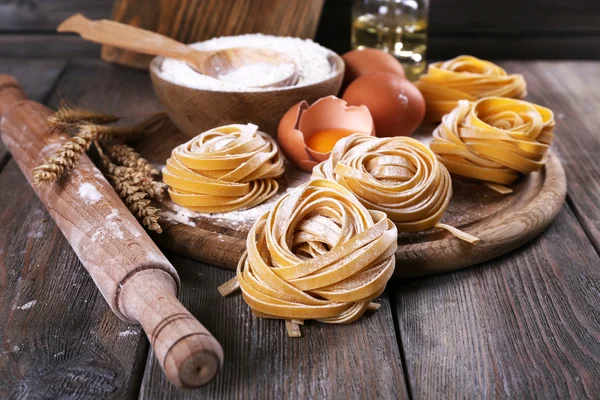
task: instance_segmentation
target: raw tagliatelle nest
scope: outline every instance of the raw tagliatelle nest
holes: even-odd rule
[[[527,95],[527,87],[524,77],[519,74],[509,74],[502,68],[488,61],[482,60],[471,56],[463,55],[447,61],[434,63],[429,66],[427,73],[421,76],[416,84],[426,100],[426,120],[433,122],[440,122],[443,116],[455,108],[460,100],[474,101],[484,97],[504,97],[522,99]]]
[[[417,140],[409,137],[378,138],[361,134],[355,134],[342,139],[336,143],[329,159],[313,168],[313,178],[323,178],[338,182],[353,193],[366,208],[385,212],[390,219],[395,222],[400,232],[414,232],[434,227],[441,219],[452,197],[452,188],[450,175],[431,150]]]
[[[283,159],[275,142],[270,136],[258,130],[257,125],[247,125],[229,125],[210,130],[175,148],[162,171],[164,182],[168,185],[171,199],[178,204],[200,212],[223,212],[252,207],[261,203],[273,196],[278,190],[277,178],[284,173]]]
[[[368,309],[377,307],[371,301],[381,295],[394,270],[397,245],[397,229],[383,212],[365,209],[353,194],[339,184],[326,180],[313,180],[282,197],[275,205],[273,209],[259,218],[250,230],[247,240],[247,251],[239,262],[235,280],[228,283],[222,293],[227,294],[239,285],[244,299],[251,308],[254,314],[260,317],[285,319],[293,325],[301,324],[303,320],[312,319],[327,323],[349,323],[359,318]],[[294,331],[287,330],[294,336],[299,334],[299,330]]]
[[[522,174],[527,174],[542,168],[546,161],[548,150],[553,140],[555,122],[552,110],[524,101],[497,97],[482,99],[474,103],[463,101],[450,113],[444,117],[441,124],[435,129],[430,147],[452,174],[458,175],[491,183],[491,187],[502,192],[511,192],[504,185],[510,185]]]

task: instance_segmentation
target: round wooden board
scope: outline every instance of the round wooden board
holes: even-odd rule
[[[526,243],[544,231],[555,218],[564,202],[567,190],[565,172],[558,157],[551,151],[545,169],[521,178],[512,187],[514,193],[504,196],[482,184],[453,178],[454,195],[442,221],[480,238],[478,245],[466,243],[441,230],[433,229],[417,233],[399,234],[395,277],[410,277],[430,275],[465,268],[494,258],[513,250]],[[234,269],[246,247],[245,242],[247,233],[255,219],[264,212],[268,211],[273,202],[286,191],[308,180],[309,174],[299,172],[289,167],[282,181],[281,188],[276,198],[253,209],[237,212],[214,214],[198,213],[187,210],[172,203],[166,194],[161,201],[163,234],[153,236],[160,245],[185,256],[213,265]],[[157,165],[162,167],[170,154],[171,149],[188,139],[169,123],[160,133],[146,139],[136,148],[145,157]],[[427,136],[415,136],[425,142]]]

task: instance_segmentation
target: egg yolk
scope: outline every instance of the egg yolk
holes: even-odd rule
[[[340,129],[329,129],[317,132],[310,136],[306,141],[306,146],[314,151],[324,153],[330,152],[333,148],[337,141],[347,136],[351,135],[355,131]]]

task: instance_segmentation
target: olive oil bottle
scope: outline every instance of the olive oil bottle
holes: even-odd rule
[[[414,81],[425,71],[426,65],[427,39],[427,28],[428,0],[355,0],[353,11],[352,36],[352,45],[353,49],[372,48],[381,49],[393,55],[401,62],[405,69],[407,78]]]

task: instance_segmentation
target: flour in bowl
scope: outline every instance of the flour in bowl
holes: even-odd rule
[[[245,85],[251,82],[251,86],[264,86],[273,84],[281,81],[293,74],[295,66],[291,63],[276,64],[264,63],[255,63],[242,66],[230,72],[218,75],[220,80],[237,85]]]
[[[258,34],[246,34],[248,35],[233,36],[216,38],[203,42],[192,44],[191,47],[201,50],[217,50],[236,47],[264,48],[278,51],[292,58],[296,63],[299,73],[299,78],[295,87],[308,85],[322,81],[334,75],[335,71],[328,58],[333,52],[309,40],[290,37],[281,37]],[[179,85],[206,90],[240,92],[271,90],[277,90],[272,88],[266,89],[251,86],[267,85],[277,80],[279,76],[285,75],[290,65],[286,63],[279,67],[267,67],[261,64],[250,65],[222,76],[221,80],[197,73],[186,62],[173,59],[165,58],[160,68],[159,75],[164,79]]]

